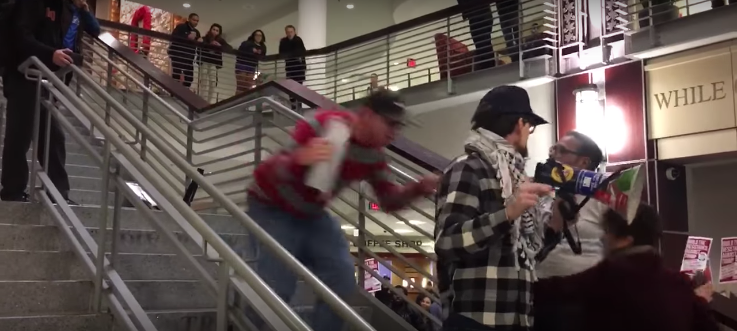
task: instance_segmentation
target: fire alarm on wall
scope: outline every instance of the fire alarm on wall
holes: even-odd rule
[[[416,60],[411,58],[408,58],[407,61],[407,67],[412,68],[416,67]]]

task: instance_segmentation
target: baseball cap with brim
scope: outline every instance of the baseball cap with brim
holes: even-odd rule
[[[501,115],[517,115],[521,118],[527,121],[533,126],[548,124],[548,122],[533,111],[527,91],[520,87],[503,85],[494,88],[485,95],[481,100],[473,117],[472,122],[477,122],[483,119],[495,118]]]
[[[398,125],[405,125],[407,121],[407,114],[406,107],[402,99],[398,93],[388,90],[380,90],[371,94],[364,103],[364,106],[371,109],[375,113],[385,118]]]

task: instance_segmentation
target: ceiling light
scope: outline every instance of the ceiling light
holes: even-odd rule
[[[183,3],[183,7],[185,8],[189,8],[192,6],[188,3]]]
[[[396,86],[390,86],[387,88],[391,91],[397,91],[400,89]]]
[[[354,5],[352,4],[347,4],[346,7],[348,9],[354,9]]]
[[[409,220],[409,223],[413,225],[418,225],[426,223],[426,222],[418,220]],[[406,224],[402,221],[399,221],[396,223],[401,224]]]
[[[353,229],[356,227],[349,225],[344,225],[340,227],[342,228],[340,229],[349,230]]]
[[[409,229],[395,229],[397,230],[393,230],[397,233],[408,233],[413,231]]]
[[[344,83],[349,81],[349,79],[345,79],[345,78],[341,80],[343,83],[344,81]]]
[[[394,62],[393,65],[399,65],[399,63],[398,62]]]

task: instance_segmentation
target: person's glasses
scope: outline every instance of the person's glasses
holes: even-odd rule
[[[551,146],[549,151],[550,155],[565,155],[572,154],[576,155],[580,154],[576,151],[571,150],[561,145],[557,144],[552,146]]]

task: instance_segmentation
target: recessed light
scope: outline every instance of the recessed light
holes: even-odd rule
[[[344,225],[340,227],[342,228],[340,229],[349,230],[353,229],[356,227],[348,225]]]
[[[399,65],[399,63],[397,62],[392,63],[395,65]]]
[[[352,4],[347,4],[346,7],[348,9],[354,9],[354,5]]]
[[[349,81],[349,79],[345,78],[341,80],[343,83],[344,81],[344,83]]]
[[[185,8],[189,8],[192,6],[188,3],[183,3],[183,7]]]
[[[397,233],[407,233],[412,232],[412,230],[406,229],[395,229],[397,230],[393,230]]]
[[[397,91],[400,89],[396,86],[390,86],[388,87],[390,91]]]

